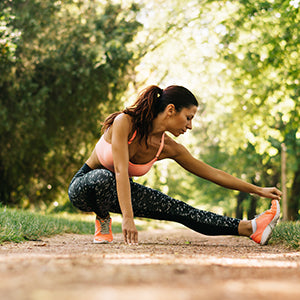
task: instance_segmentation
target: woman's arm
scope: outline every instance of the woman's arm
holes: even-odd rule
[[[278,189],[274,187],[268,188],[262,188],[246,182],[235,177],[225,172],[218,169],[214,168],[195,158],[194,158],[184,146],[176,143],[175,148],[174,154],[172,158],[185,169],[190,172],[200,177],[208,180],[226,188],[237,190],[248,193],[253,193],[263,197],[280,200],[282,193]]]
[[[119,202],[123,217],[122,229],[125,243],[138,243],[138,234],[133,218],[134,217],[133,212],[131,200],[131,195],[129,178],[128,171],[129,154],[128,147],[128,137],[131,130],[131,124],[130,120],[127,116],[123,115],[119,115],[114,121],[112,129],[112,151],[114,162],[114,167],[116,179],[117,189],[117,193]]]

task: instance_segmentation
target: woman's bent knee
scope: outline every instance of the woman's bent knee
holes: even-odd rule
[[[115,177],[114,173],[106,169],[96,169],[91,172],[94,180],[91,181],[96,182],[97,182],[97,184],[108,186],[106,185],[115,185]]]

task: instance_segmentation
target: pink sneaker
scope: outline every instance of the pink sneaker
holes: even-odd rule
[[[99,244],[108,243],[112,243],[113,241],[113,237],[111,227],[112,221],[110,217],[105,219],[101,219],[97,217],[96,216],[95,226],[95,230],[94,239],[93,243]]]
[[[270,209],[261,214],[255,218],[252,222],[255,221],[256,223],[256,231],[249,237],[254,241],[262,245],[266,245],[268,242],[271,236],[273,230],[280,216],[280,208],[279,201],[277,200],[272,200],[272,204]]]

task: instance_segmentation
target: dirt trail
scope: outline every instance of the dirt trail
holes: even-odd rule
[[[17,244],[5,244],[0,247],[0,294],[2,300],[41,300],[50,300],[123,299],[167,300],[188,299],[244,299],[270,299],[275,300],[300,299],[300,253],[275,246],[262,247],[245,238],[235,237],[209,237],[198,234],[186,229],[177,229],[173,230],[153,230],[139,233],[140,244],[136,246],[128,246],[124,245],[120,234],[115,235],[115,242],[111,245],[93,245],[91,235],[66,235],[47,238],[40,241]]]

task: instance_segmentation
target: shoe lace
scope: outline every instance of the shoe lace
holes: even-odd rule
[[[104,234],[109,234],[109,228],[110,222],[110,218],[108,218],[100,221],[101,227],[101,233]]]
[[[268,210],[267,210],[257,215],[255,215],[254,219],[256,219],[261,216],[265,214],[269,214],[272,213],[271,209],[270,209]]]

